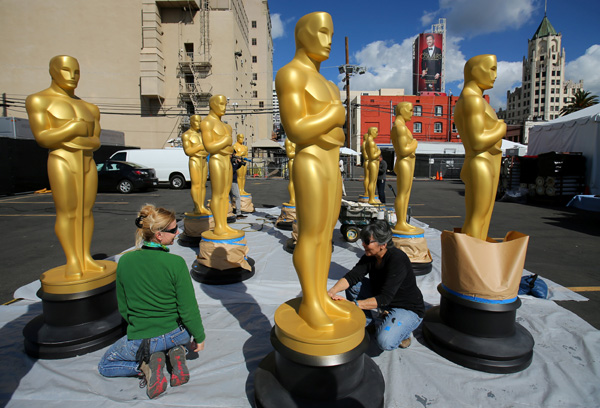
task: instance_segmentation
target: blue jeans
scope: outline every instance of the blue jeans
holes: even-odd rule
[[[372,323],[376,326],[375,337],[377,345],[383,350],[392,350],[398,348],[401,342],[410,336],[413,331],[420,325],[423,319],[418,316],[415,312],[400,308],[385,307],[377,311],[365,310],[364,311],[368,325]],[[346,290],[346,298],[351,301],[366,299],[373,296],[369,278],[364,279]]]
[[[133,340],[128,340],[127,335],[125,335],[112,345],[106,352],[98,364],[98,370],[103,376],[110,377],[114,377],[137,376],[139,372],[137,368],[136,354],[143,339]],[[172,331],[163,335],[156,337],[150,339],[150,353],[161,351],[166,351],[179,345],[186,345],[190,340],[190,335],[186,328],[178,327]]]

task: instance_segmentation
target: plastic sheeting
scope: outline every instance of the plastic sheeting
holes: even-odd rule
[[[160,398],[150,401],[134,378],[103,378],[97,371],[97,364],[106,349],[64,360],[34,360],[24,354],[21,331],[25,324],[41,312],[41,304],[34,295],[40,283],[34,282],[16,291],[15,296],[26,298],[14,304],[0,307],[0,406],[17,407],[41,406],[66,408],[83,406],[87,408],[164,406],[169,407],[253,407],[253,376],[258,363],[272,350],[269,338],[274,312],[281,303],[300,294],[300,287],[292,262],[292,255],[282,249],[292,232],[278,230],[272,226],[281,209],[259,209],[245,220],[231,225],[245,230],[251,257],[256,261],[256,274],[249,280],[232,285],[212,286],[194,283],[207,335],[206,348],[197,357],[188,355],[191,378],[187,385],[169,389]],[[584,407],[597,406],[600,399],[600,332],[578,317],[551,301],[522,296],[523,304],[517,313],[517,321],[529,330],[536,342],[533,361],[529,369],[513,374],[488,374],[464,368],[441,357],[428,348],[418,329],[410,348],[381,352],[372,344],[369,353],[382,371],[386,384],[385,407]],[[413,219],[414,224],[424,228],[433,260],[433,272],[416,278],[428,307],[440,303],[436,287],[440,282],[440,233]],[[329,287],[357,262],[363,251],[359,243],[347,244],[335,230]],[[547,280],[550,300],[587,300],[565,288]],[[184,257],[191,267],[198,250],[173,245],[172,251]]]

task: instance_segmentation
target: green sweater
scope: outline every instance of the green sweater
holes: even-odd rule
[[[186,263],[180,256],[169,253],[159,249],[140,249],[125,254],[119,259],[116,280],[118,305],[120,313],[128,324],[127,331],[128,339],[132,340],[157,337],[176,329],[180,320],[191,334],[197,343],[201,343],[206,338],[194,290]]]

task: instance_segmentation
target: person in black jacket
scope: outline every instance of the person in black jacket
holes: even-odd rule
[[[380,154],[379,159],[379,166],[377,180],[377,188],[379,199],[384,205],[386,200],[385,195],[386,174],[387,172],[387,163]]]
[[[410,334],[421,324],[424,313],[424,303],[422,294],[416,284],[416,279],[409,259],[405,253],[393,245],[391,228],[386,221],[377,220],[361,230],[361,238],[365,252],[356,265],[327,292],[332,299],[339,301],[348,300],[353,302],[365,312],[368,326],[372,326],[378,346],[383,350],[408,347],[411,343]],[[346,289],[346,299],[336,294]]]

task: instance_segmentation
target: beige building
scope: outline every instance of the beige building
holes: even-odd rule
[[[261,111],[261,101],[270,101],[272,93],[272,42],[268,0],[113,0],[93,1],[1,0],[0,5],[0,32],[3,39],[0,43],[0,93],[5,93],[9,101],[8,116],[27,118],[23,103],[26,96],[49,87],[48,63],[53,56],[63,54],[78,58],[81,70],[81,78],[76,93],[81,98],[100,106],[102,128],[125,132],[125,145],[155,148],[177,143],[178,136],[187,128],[190,114],[207,115],[210,95],[223,94],[229,98],[228,112],[223,119],[233,127],[235,133],[244,133],[249,147],[256,140],[271,138],[272,115]]]
[[[522,86],[507,92],[507,108],[503,115],[508,124],[522,124],[526,121],[552,120],[559,116],[561,108],[570,102],[576,90],[583,87],[583,80],[577,83],[570,81],[565,81],[564,76],[566,55],[564,50],[561,46],[562,35],[555,30],[545,15],[542,21],[532,38],[528,42],[528,54],[523,59]]]

